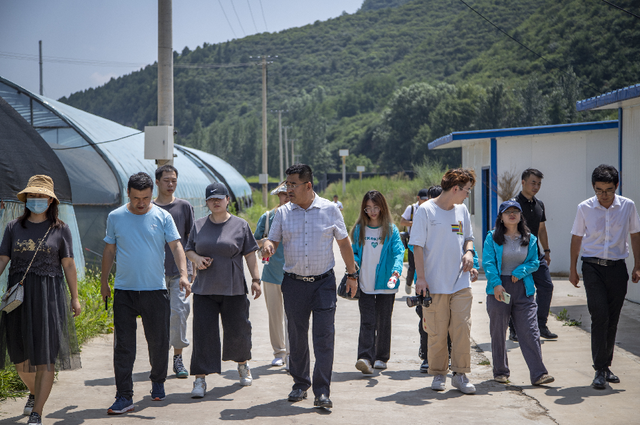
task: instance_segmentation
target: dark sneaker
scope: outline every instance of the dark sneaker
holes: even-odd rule
[[[419,370],[420,370],[421,373],[428,373],[429,366],[428,361],[426,358],[422,363]]]
[[[42,425],[41,416],[37,413],[35,412],[31,412],[28,422],[28,424]]]
[[[131,398],[127,398],[123,396],[117,395],[116,400],[113,404],[108,410],[107,413],[110,415],[116,415],[125,413],[134,410],[134,405]]]
[[[166,397],[164,389],[164,383],[162,383],[152,382],[151,398],[155,401],[160,401],[165,399]]]
[[[183,363],[182,357],[181,353],[180,355],[174,355],[173,360],[173,370],[177,378],[181,378],[182,379],[186,378],[190,375],[189,374],[185,367]]]
[[[558,337],[558,335],[552,332],[545,326],[541,327],[540,328],[540,335],[542,338],[549,339],[557,339]]]
[[[31,394],[29,394],[29,396],[24,408],[23,413],[24,416],[30,416],[32,412],[35,402],[35,395]]]

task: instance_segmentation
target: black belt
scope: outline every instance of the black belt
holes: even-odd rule
[[[303,276],[287,272],[284,272],[285,275],[293,279],[308,282],[315,282],[315,281],[323,279],[330,276],[334,274],[333,269],[332,269],[327,272],[321,275],[311,276]]]
[[[596,264],[602,266],[613,266],[619,263],[624,263],[625,261],[624,259],[616,260],[611,260],[603,259],[595,257],[581,257],[582,261],[587,263]]]

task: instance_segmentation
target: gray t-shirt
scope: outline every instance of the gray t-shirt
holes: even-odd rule
[[[194,252],[201,256],[212,258],[212,263],[207,269],[199,270],[192,287],[192,293],[200,295],[224,295],[229,296],[246,294],[248,292],[244,277],[244,272],[242,260],[243,256],[258,249],[258,245],[247,222],[243,219],[232,215],[226,222],[217,224],[212,222],[208,216],[196,220],[189,237],[185,250]]]
[[[170,213],[175,223],[180,236],[180,241],[184,249],[187,242],[189,234],[194,222],[194,209],[188,201],[177,198],[172,203],[165,205],[159,205],[153,200],[154,204]],[[172,253],[167,243],[165,246],[165,259],[164,264],[166,276],[177,276],[180,274]],[[192,265],[191,261],[187,261],[187,270],[189,275],[193,275]]]
[[[524,246],[521,245],[522,237],[518,235],[515,239],[511,239],[509,236],[505,235],[505,242],[503,246],[502,262],[501,267],[501,276],[511,276],[514,269],[523,264],[528,253],[528,245]]]

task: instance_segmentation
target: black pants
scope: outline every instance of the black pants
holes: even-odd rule
[[[215,295],[203,295],[193,294],[193,348],[190,367],[190,375],[198,375],[216,373],[221,373],[221,360],[228,361],[243,362],[251,359],[251,333],[252,329],[249,319],[249,309],[250,303],[246,295],[229,296]],[[220,319],[223,327],[223,342],[221,347],[219,326]]]
[[[310,377],[310,358],[308,338],[310,314],[313,314],[313,326],[312,333],[315,361],[313,376],[313,391],[315,396],[325,395],[329,396],[334,353],[335,326],[336,288],[335,276],[332,274],[326,278],[313,282],[306,282],[294,279],[285,275],[282,284],[285,311],[288,321],[288,327],[290,346],[290,372],[294,380],[293,389],[307,390],[312,384]]]
[[[413,284],[415,275],[415,266],[414,255],[413,251],[409,250],[408,255],[408,267],[406,280],[406,284],[410,286]]]
[[[120,290],[116,289],[114,293],[113,309],[114,313],[114,370],[117,390],[120,396],[131,398],[133,394],[133,388],[132,371],[136,355],[136,345],[137,315],[141,316],[148,347],[151,370],[149,378],[152,382],[163,383],[166,379],[168,366],[170,302],[167,290],[141,291]]]
[[[591,318],[591,346],[593,362],[593,366],[597,371],[611,366],[619,317],[627,291],[628,274],[625,262],[621,261],[612,266],[602,266],[595,264],[583,262],[582,267],[584,285],[587,297],[588,308]]]
[[[387,363],[390,357],[391,333],[391,320],[395,298],[395,294],[366,294],[362,291],[358,301],[360,314],[360,328],[358,346],[358,359],[366,359],[373,363],[376,359]]]

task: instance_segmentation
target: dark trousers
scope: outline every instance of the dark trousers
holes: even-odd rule
[[[116,289],[114,293],[113,309],[114,315],[114,370],[117,390],[119,395],[129,398],[133,397],[133,388],[132,371],[136,355],[136,345],[137,315],[141,316],[148,348],[151,371],[149,377],[152,382],[162,383],[166,380],[168,365],[170,313],[170,303],[167,290],[141,291],[120,290]]]
[[[358,346],[358,359],[366,359],[373,363],[376,359],[387,363],[390,357],[391,333],[391,320],[395,298],[395,294],[366,294],[362,291],[358,301],[360,316],[360,328]]]
[[[424,360],[428,360],[428,335],[424,328],[422,321],[423,317],[423,309],[421,304],[416,307],[416,312],[419,317],[419,324],[418,324],[420,339],[420,345],[418,354],[420,359]],[[449,356],[451,356],[451,337],[449,334],[447,343],[448,345]]]
[[[243,362],[251,359],[251,350],[252,346],[251,337],[252,328],[249,319],[249,310],[250,302],[245,294],[234,296],[210,295],[202,295],[194,294],[193,305],[193,348],[190,366],[190,375],[198,375],[216,373],[221,373],[221,361]],[[219,326],[221,320],[223,331],[223,341],[221,345]]]
[[[415,266],[414,255],[413,251],[409,250],[408,253],[408,267],[406,280],[406,284],[410,286],[412,285],[414,281],[415,271]]]
[[[326,278],[313,282],[306,282],[294,279],[285,275],[282,284],[285,311],[288,321],[288,327],[290,346],[290,372],[294,380],[293,389],[307,390],[312,384],[310,377],[310,358],[308,338],[310,314],[313,314],[313,324],[312,333],[315,361],[313,376],[313,391],[316,396],[324,395],[329,396],[334,353],[336,292],[335,276],[332,274]]]
[[[502,285],[511,296],[511,300],[509,304],[496,300],[494,295],[487,295],[486,307],[490,318],[490,328],[493,370],[494,378],[501,375],[510,376],[508,364],[506,345],[506,337],[507,325],[512,318],[519,340],[519,345],[530,372],[531,383],[535,382],[547,372],[542,360],[539,329],[536,316],[537,307],[533,295],[527,296],[523,280],[513,283],[510,276],[502,276]]]
[[[591,318],[591,346],[593,362],[593,366],[597,371],[611,366],[619,317],[627,291],[628,278],[629,278],[625,262],[621,261],[612,266],[604,266],[583,262],[582,267],[584,285],[587,297],[588,308]]]
[[[539,260],[540,264],[538,270],[532,274],[536,291],[537,317],[538,327],[543,328],[547,327],[547,323],[550,310],[550,305],[552,300],[553,286],[548,265],[544,256],[541,256]],[[514,331],[513,321],[509,320],[509,326],[510,330]]]

